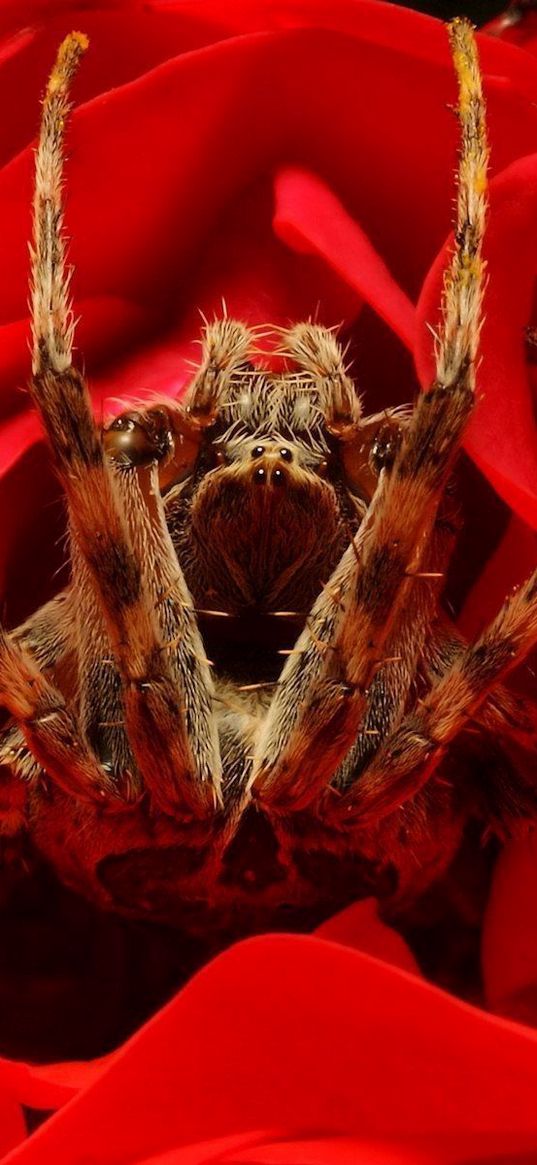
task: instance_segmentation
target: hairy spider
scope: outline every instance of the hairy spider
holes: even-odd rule
[[[13,632],[0,631],[0,700],[11,716],[0,750],[5,766],[2,829],[11,842],[25,831],[65,884],[108,911],[167,924],[214,950],[232,938],[273,927],[307,927],[358,896],[375,895],[391,918],[402,917],[449,868],[470,818],[504,831],[514,819],[535,817],[536,790],[512,761],[511,748],[535,753],[535,715],[501,684],[537,640],[537,572],[516,591],[476,642],[466,644],[438,607],[442,580],[456,531],[449,486],[455,458],[473,407],[483,281],[481,250],[487,207],[485,114],[475,42],[469,22],[456,19],[449,31],[459,88],[460,147],[457,224],[437,345],[435,382],[410,408],[365,417],[335,334],[309,321],[277,333],[279,372],[263,363],[256,334],[244,323],[225,317],[205,327],[202,360],[183,403],[162,402],[122,414],[102,433],[94,420],[85,381],[71,360],[73,333],[62,227],[63,136],[71,81],[87,41],[75,32],[62,44],[45,96],[37,155],[32,263],[33,357],[32,395],[42,418],[67,500],[72,574],[69,587]],[[489,753],[486,783],[461,767],[460,756],[478,740]]]

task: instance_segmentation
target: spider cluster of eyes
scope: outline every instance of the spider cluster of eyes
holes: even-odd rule
[[[281,442],[268,441],[264,443],[259,443],[254,445],[250,452],[250,462],[257,464],[250,476],[251,482],[258,487],[268,486],[281,489],[289,484],[290,471],[297,460],[296,454],[290,446]],[[230,464],[231,458],[225,450],[218,448],[215,454],[215,462],[218,467]],[[328,467],[328,461],[323,458],[315,468],[318,475],[322,477],[326,475]]]
[[[281,487],[285,484],[286,476],[284,469],[278,464],[271,470],[260,464],[254,471],[252,479],[256,485],[265,485],[269,480],[272,485],[277,487]],[[252,459],[256,461],[270,457],[270,453],[267,449],[265,445],[260,444],[255,446],[251,453]],[[277,450],[276,456],[282,461],[289,464],[293,461],[293,455],[292,451],[289,447],[283,446]]]

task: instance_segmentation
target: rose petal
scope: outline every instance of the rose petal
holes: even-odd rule
[[[322,1129],[352,1136],[394,1138],[419,1135],[443,1137],[447,1130],[463,1139],[485,1129],[490,1133],[534,1136],[537,1150],[535,1090],[537,1083],[537,1035],[481,1013],[408,974],[342,946],[310,937],[272,936],[237,944],[198,974],[177,997],[126,1045],[99,1079],[10,1157],[10,1161],[74,1165],[96,1159],[103,1165],[145,1157],[185,1144],[266,1127],[301,1131]]]
[[[504,848],[496,866],[483,932],[483,969],[487,1004],[498,1012],[537,1026],[537,927],[535,913],[537,890],[537,837],[531,832],[527,838],[509,842]]]
[[[274,219],[274,229],[282,240],[299,252],[318,254],[370,304],[408,347],[412,349],[414,338],[414,310],[412,304],[399,286],[359,225],[347,213],[341,203],[327,186],[316,176],[302,170],[287,169],[279,172],[275,180],[276,205]]]
[[[75,303],[77,325],[75,353],[84,352],[84,364],[91,373],[104,362],[112,359],[119,359],[127,346],[139,343],[155,326],[155,322],[147,308],[118,297],[103,295]],[[0,326],[0,422],[16,413],[31,408],[30,398],[25,389],[30,373],[29,362],[30,328],[28,318]],[[5,441],[3,427],[1,431],[0,457],[6,450],[1,450],[2,445],[13,447],[13,442],[9,435]]]
[[[437,63],[446,61],[445,25],[437,19],[422,12],[392,6],[373,0],[332,0],[329,7],[324,0],[272,0],[268,7],[265,0],[237,0],[223,11],[221,0],[196,0],[196,7],[213,26],[240,33],[272,29],[312,27],[331,30],[423,60]],[[535,92],[535,72],[510,45],[501,44],[494,38],[481,35],[479,40],[483,66],[490,74],[509,75],[514,82],[530,92]],[[185,0],[149,0],[149,6],[155,11],[183,11]]]
[[[289,153],[289,142],[297,144],[316,169],[334,174],[334,187],[371,238],[381,238],[383,256],[405,286],[419,286],[432,241],[442,232],[449,205],[442,182],[434,186],[435,175],[448,174],[451,164],[446,146],[454,133],[449,122],[435,123],[453,86],[445,34],[435,23],[415,14],[420,38],[410,53],[411,35],[396,49],[401,16],[388,8],[383,34],[376,10],[366,3],[357,6],[352,37],[340,33],[350,31],[351,6],[340,4],[333,16],[332,52],[326,52],[326,33],[300,27],[296,7],[282,5],[274,22],[260,7],[247,28],[286,27],[287,31],[243,36],[183,54],[156,67],[76,111],[70,136],[69,223],[76,269],[76,296],[102,295],[103,289],[120,299],[135,296],[165,314],[173,311],[191,259],[220,211],[271,157]],[[0,174],[0,212],[11,222],[4,243],[3,268],[11,274],[0,290],[0,313],[7,323],[21,317],[26,294],[32,156],[28,149]],[[490,119],[498,140],[495,156],[501,160],[527,147],[534,134],[534,107],[517,92],[531,83],[514,50],[483,49],[498,70],[501,62],[507,78],[489,78]],[[206,37],[212,19],[227,36],[230,28],[212,5],[196,6]],[[419,208],[420,230],[415,238],[416,192],[427,186],[427,202]],[[282,79],[277,89],[258,86],[254,78],[277,73]],[[303,23],[319,18],[318,5],[304,6]],[[395,55],[387,77],[383,65],[387,44]],[[230,137],[225,128],[240,121],[242,134]],[[430,142],[426,162],[419,142]],[[361,182],[361,173],[375,176],[375,182]],[[378,121],[385,125],[385,136],[379,140]],[[137,25],[138,48],[145,41]],[[85,357],[91,367],[91,342]],[[117,191],[128,192],[127,198],[117,199]],[[439,98],[436,112],[431,92]],[[404,128],[412,123],[410,140]],[[293,100],[298,87],[302,101]],[[254,94],[245,105],[244,93]]]
[[[59,485],[52,470],[47,452],[42,444],[36,444],[16,461],[9,472],[0,481],[0,512],[2,516],[2,537],[0,541],[0,585],[5,619],[8,625],[12,625],[28,615],[50,596],[51,576],[65,564],[66,556],[63,506],[59,494]],[[60,573],[53,581],[55,590],[61,589],[63,579]],[[25,421],[36,423],[33,416],[28,416]],[[38,569],[41,562],[46,563],[46,570]]]
[[[271,1136],[270,1132],[255,1131],[233,1136],[217,1138],[171,1150],[136,1162],[136,1165],[174,1165],[180,1161],[182,1165],[207,1165],[211,1162],[228,1161],[228,1151],[233,1159],[236,1149],[240,1152],[244,1145],[253,1146],[263,1145],[267,1138]],[[277,1132],[271,1134],[277,1136]]]
[[[91,1085],[113,1061],[114,1053],[107,1056],[89,1061],[36,1065],[0,1058],[0,1088],[17,1096],[18,1102],[26,1107],[37,1109],[53,1110],[59,1108],[73,1098],[82,1089]]]
[[[472,1165],[516,1165],[535,1165],[534,1142],[532,1138],[518,1137],[514,1134],[506,1138],[483,1133],[461,1138],[448,1132],[440,1137],[426,1137],[406,1138],[395,1141],[354,1138],[323,1138],[313,1141],[278,1142],[225,1155],[222,1159],[228,1165],[317,1165]],[[152,1165],[183,1165],[182,1149],[151,1160]]]
[[[75,111],[70,139],[69,225],[77,274],[78,295],[102,293],[104,284],[115,293],[151,295],[156,277],[177,280],[180,259],[192,250],[214,211],[273,158],[297,148],[316,172],[331,172],[337,194],[350,193],[344,202],[372,239],[382,238],[384,259],[406,288],[411,270],[420,282],[431,255],[430,240],[438,239],[449,217],[450,199],[445,195],[456,132],[443,108],[453,89],[446,35],[431,21],[432,38],[443,45],[443,65],[417,68],[411,52],[396,52],[387,72],[384,53],[364,40],[300,28],[233,39],[175,58]],[[4,319],[20,318],[26,297],[27,257],[32,152],[26,151],[3,170],[0,183],[0,205],[9,203],[11,230],[3,243],[10,277],[0,302]],[[498,140],[497,156],[510,160],[531,147],[537,117],[531,105],[519,98],[512,79],[490,79],[490,119]],[[256,77],[278,74],[278,87],[259,86]],[[415,199],[427,181],[427,204],[418,207]],[[420,227],[408,247],[408,231],[415,227],[417,213]],[[225,132],[232,124],[241,124],[240,136]],[[510,53],[527,58],[504,45],[507,66]],[[401,19],[391,8],[388,23]],[[429,142],[426,159],[421,143]],[[406,268],[403,282],[397,268]]]
[[[2,165],[27,145],[36,135],[39,105],[44,83],[62,39],[73,29],[80,29],[88,35],[91,47],[76,83],[77,104],[136,79],[172,57],[195,50],[226,36],[225,22],[220,19],[214,23],[203,12],[203,3],[189,8],[153,10],[150,4],[141,5],[134,0],[116,0],[104,7],[98,3],[73,3],[57,0],[16,0],[9,4],[4,1],[0,7],[0,35],[4,37],[0,52],[0,98],[4,109],[16,93],[16,117],[4,117],[0,125],[0,161]]]
[[[467,599],[462,612],[457,622],[460,630],[468,637],[475,637],[496,614],[506,597],[532,573],[537,559],[537,535],[532,529],[515,517],[509,523],[506,533],[495,552],[489,560]]]
[[[436,23],[379,5],[337,2],[327,16],[324,4],[274,4],[274,19],[291,32],[267,37],[262,5],[250,5],[224,17],[221,5],[200,1],[195,10],[223,27],[243,18],[261,33],[163,65],[77,113],[71,145],[73,176],[70,231],[77,227],[78,295],[129,298],[156,309],[168,341],[162,375],[169,378],[175,353],[187,335],[194,286],[200,304],[216,295],[209,265],[199,261],[227,212],[249,186],[289,159],[327,175],[347,230],[355,217],[363,229],[359,245],[371,239],[386,268],[373,267],[375,300],[384,303],[386,270],[393,270],[399,285],[413,295],[446,226],[450,201],[448,181],[455,130],[440,131],[438,110],[454,91],[444,32]],[[473,1128],[494,1126],[495,1148],[516,1151],[519,1139],[502,1141],[497,1129],[527,1128],[535,1145],[535,1043],[531,1036],[465,1008],[412,978],[348,950],[313,939],[270,938],[236,948],[203,972],[170,1006],[121,1051],[107,1071],[97,1066],[98,1081],[13,1159],[125,1161],[184,1139],[220,1135],[221,1128],[273,1126],[274,1111],[282,1128],[309,1129],[313,1112],[316,1126],[370,1136],[369,1151],[382,1153],[379,1136],[412,1137],[423,1128],[442,1141],[450,1127],[461,1130],[461,1152],[474,1145]],[[523,54],[494,47],[483,52],[501,76],[489,80],[491,123],[498,138],[496,166],[528,148],[535,131],[535,69],[516,64]],[[5,324],[16,327],[25,305],[28,213],[30,157],[28,153],[0,175],[0,209],[13,223],[14,236],[5,242],[5,260],[14,259],[0,297]],[[61,1095],[89,1080],[66,1065],[20,1086],[57,1089]],[[258,319],[260,281],[237,264],[231,299],[251,304],[252,317]],[[5,544],[20,554],[26,502],[14,491],[7,496],[13,515]],[[353,27],[352,38],[290,27],[307,21]],[[24,414],[18,430],[8,430],[8,450],[29,439]],[[281,308],[282,272],[278,266],[267,302]],[[259,84],[259,78],[278,76],[278,86]],[[369,942],[381,940],[372,921]],[[339,1151],[329,1140],[318,1152]],[[379,189],[365,179],[378,172]],[[228,126],[241,125],[235,141]],[[386,133],[378,134],[378,110]],[[196,1146],[187,1153],[212,1153]],[[26,488],[20,473],[16,490]]]
[[[0,1092],[0,1154],[7,1153],[26,1139],[26,1125],[20,1105],[13,1095],[12,1090]]]
[[[354,903],[330,918],[318,927],[315,932],[321,938],[337,942],[381,959],[400,969],[419,975],[420,970],[414,957],[402,937],[391,927],[382,922],[379,917],[377,900],[372,898]]]
[[[531,53],[535,53],[537,49],[537,14],[528,7],[518,9],[513,5],[507,5],[505,12],[483,26],[488,35],[500,38],[504,41],[517,45]]]

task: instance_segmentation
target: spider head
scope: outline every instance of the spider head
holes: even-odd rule
[[[187,582],[198,606],[236,612],[284,608],[306,612],[362,520],[381,468],[389,463],[397,444],[398,425],[385,416],[362,419],[360,401],[345,368],[343,354],[332,332],[311,324],[300,324],[283,333],[284,370],[276,372],[251,362],[252,336],[244,324],[225,319],[206,329],[203,361],[183,408],[171,410],[164,405],[118,417],[104,437],[112,460],[138,468],[158,461],[167,519]]]
[[[230,371],[211,424],[204,426],[197,461],[190,478],[170,485],[166,499],[168,521],[189,586],[200,606],[236,611],[287,608],[306,611],[331,572],[348,541],[350,532],[359,527],[365,503],[347,484],[341,454],[341,439],[335,429],[342,395],[329,394],[331,408],[327,410],[323,394],[307,367],[274,373],[245,361]],[[346,409],[344,421],[346,437],[352,420]],[[356,421],[359,416],[359,403],[352,388]]]

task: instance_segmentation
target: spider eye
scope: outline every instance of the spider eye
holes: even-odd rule
[[[173,448],[173,436],[170,430],[169,421],[164,411],[152,410],[144,414],[133,412],[120,415],[112,422],[104,436],[104,443],[107,454],[117,463],[134,467],[148,465],[155,461],[161,461]]]
[[[129,415],[121,415],[113,421],[109,429],[112,431],[119,432],[131,432],[137,427],[133,417]]]

